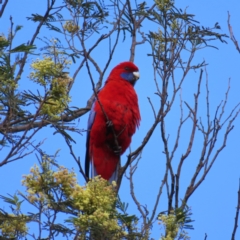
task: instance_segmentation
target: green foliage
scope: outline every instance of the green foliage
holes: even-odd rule
[[[27,19],[32,21],[35,22],[42,22],[44,26],[45,24],[49,30],[55,31],[61,33],[61,29],[60,28],[56,26],[51,23],[52,22],[54,23],[55,22],[63,19],[62,15],[60,13],[56,13],[56,17],[53,15],[44,16],[37,14],[32,14],[32,16],[31,17],[27,17]]]
[[[17,95],[16,91],[18,87],[18,77],[16,74],[17,68],[20,62],[18,57],[14,63],[11,62],[11,54],[18,52],[31,52],[31,50],[35,48],[32,46],[26,46],[22,44],[14,48],[11,48],[14,37],[13,35],[7,39],[3,34],[0,38],[0,115],[4,116],[8,115],[8,117],[20,114],[22,111],[19,105],[23,104],[20,97]],[[6,145],[7,142],[6,139],[2,139],[0,143],[2,145]],[[17,31],[21,28],[19,27],[16,31]],[[7,128],[4,126],[5,130]]]
[[[165,230],[165,236],[161,236],[161,240],[170,240],[179,239],[186,240],[190,239],[187,232],[186,233],[185,229],[193,229],[192,225],[188,224],[194,221],[190,218],[191,214],[192,216],[191,209],[186,205],[184,209],[180,208],[173,210],[168,214],[160,213],[158,216],[158,220],[160,220],[159,224],[163,226]]]
[[[165,12],[166,12],[171,9],[172,9],[172,8],[174,5],[174,1],[172,0],[156,0],[155,2],[160,11]]]
[[[128,35],[132,41],[131,50],[131,60],[134,60],[136,46],[142,44],[149,43],[152,50],[151,55],[153,62],[154,72],[159,74],[161,78],[157,94],[161,97],[162,115],[161,121],[156,118],[156,127],[159,122],[164,124],[164,118],[167,114],[174,100],[167,91],[168,83],[173,84],[173,95],[181,88],[181,83],[177,86],[172,78],[174,69],[183,69],[183,79],[189,70],[203,67],[205,62],[191,66],[191,61],[195,52],[204,47],[215,47],[208,44],[215,39],[225,42],[226,35],[217,33],[220,28],[218,22],[211,28],[201,26],[195,19],[194,15],[176,8],[173,0],[154,0],[152,9],[147,2],[137,3],[133,9],[130,2],[111,1],[111,6],[105,5],[104,1],[65,0],[55,7],[56,1],[49,1],[48,7],[45,14],[33,13],[27,19],[37,24],[36,33],[30,39],[31,44],[27,43],[15,44],[15,35],[21,31],[23,26],[17,25],[14,30],[12,19],[8,36],[0,35],[0,132],[2,136],[0,143],[1,147],[11,146],[9,153],[1,163],[2,165],[22,158],[31,153],[25,151],[31,147],[34,151],[39,149],[39,145],[30,140],[38,130],[47,125],[53,126],[68,142],[75,140],[65,130],[80,132],[79,128],[69,127],[66,123],[78,118],[88,111],[90,105],[85,106],[81,109],[76,108],[73,112],[69,106],[71,100],[69,92],[80,71],[87,61],[99,74],[99,81],[96,85],[98,90],[101,86],[104,75],[111,61],[120,36],[125,40]],[[75,172],[57,164],[54,158],[42,153],[38,164],[30,169],[30,174],[24,176],[22,182],[27,192],[7,196],[1,196],[2,200],[11,205],[12,214],[0,209],[0,237],[23,239],[27,238],[43,239],[43,235],[47,235],[49,240],[60,235],[65,238],[86,239],[117,239],[144,240],[150,238],[150,231],[156,217],[155,213],[148,219],[148,209],[138,205],[145,222],[141,225],[142,218],[127,213],[128,205],[122,202],[116,194],[116,186],[98,177],[94,178],[83,186],[78,184]],[[162,240],[179,239],[189,239],[188,234],[184,229],[192,229],[189,209],[186,204],[184,209],[180,208],[169,210],[168,214],[161,214],[157,217],[165,231],[165,235],[161,237]],[[93,53],[105,39],[109,43],[109,58],[104,68],[95,61]],[[33,89],[20,90],[18,86],[23,77],[22,73],[28,66],[29,62],[31,71],[29,75]],[[54,31],[57,37],[51,40],[38,35],[42,26]],[[29,222],[38,224],[39,232],[34,237],[28,226]],[[70,77],[71,60],[75,63],[76,58],[80,59],[74,74]],[[156,31],[151,31],[142,28],[143,20],[155,27]],[[186,53],[190,55],[189,62],[184,61],[182,55]],[[24,204],[28,206],[30,210],[26,213],[21,212]],[[41,48],[36,48],[36,39],[45,45]],[[65,41],[63,46],[58,38],[60,35]],[[169,199],[169,208],[172,209],[173,201]],[[127,161],[132,164],[137,155]],[[91,66],[87,74],[92,78]],[[34,59],[29,59],[31,53]],[[152,134],[146,136],[145,140]],[[153,127],[150,132],[154,131]]]
[[[181,57],[185,53],[194,52],[203,48],[204,47],[214,47],[208,43],[214,40],[219,40],[222,42],[226,43],[225,38],[227,38],[227,34],[223,34],[216,32],[221,28],[217,22],[213,27],[206,27],[200,26],[198,21],[195,20],[195,15],[187,13],[187,9],[183,12],[181,9],[177,9],[174,4],[174,1],[170,0],[156,0],[155,2],[157,6],[154,10],[149,13],[148,18],[157,23],[158,25],[158,30],[154,32],[149,30],[148,40],[152,48],[152,54],[148,54],[153,57],[157,67],[162,70],[164,65],[173,65],[177,62],[179,58],[174,58],[174,56]],[[194,69],[204,66],[204,63],[193,67]],[[170,64],[170,60],[172,61]]]
[[[14,213],[10,214],[6,213],[3,209],[0,209],[0,236],[1,236],[7,239],[11,238],[15,238],[17,236],[21,238],[24,238],[27,234],[28,230],[27,223],[29,219],[26,215],[22,214],[20,209],[23,202],[23,200],[20,201],[17,195],[16,194],[13,196],[9,195],[9,197],[5,197],[0,195],[0,199],[1,197],[5,203],[11,204],[12,212]]]
[[[84,239],[88,232],[94,239],[94,236],[100,239],[119,239],[120,237],[125,235],[121,228],[118,224],[117,213],[114,207],[116,199],[116,194],[113,187],[106,181],[98,177],[96,177],[88,182],[85,189],[78,186],[71,194],[71,198],[74,199],[73,203],[76,208],[82,213],[75,217],[70,220],[81,234],[80,239]]]
[[[28,230],[29,230],[26,225],[27,218],[23,215],[17,215],[4,213],[2,210],[0,213],[0,234],[2,238],[8,239],[17,237],[22,238],[24,239],[27,234]]]
[[[29,53],[33,53],[32,50],[36,49],[36,47],[31,45],[28,45],[22,44],[10,50],[10,53],[25,52]]]
[[[42,154],[39,167],[36,165],[30,169],[30,174],[23,176],[22,184],[26,189],[26,193],[17,192],[22,199],[21,201],[17,195],[8,197],[0,196],[4,201],[10,204],[15,215],[9,214],[1,210],[0,219],[0,234],[3,236],[15,237],[19,239],[23,238],[27,234],[31,235],[27,226],[29,222],[38,222],[39,228],[46,231],[49,237],[53,234],[56,236],[60,234],[64,236],[70,236],[75,235],[79,239],[87,239],[94,236],[98,239],[143,239],[138,232],[137,223],[137,218],[134,216],[129,216],[126,212],[127,206],[117,198],[115,189],[116,183],[109,184],[109,182],[99,177],[92,179],[84,186],[80,186],[77,182],[75,173],[62,166],[58,166],[54,160],[56,156],[52,157]],[[35,207],[39,211],[32,213],[29,211],[25,215],[21,211],[23,203],[27,203]],[[67,213],[64,222],[58,222],[58,216],[62,213]],[[123,210],[123,214],[118,212],[117,209]],[[22,222],[17,224],[20,220]]]
[[[1,89],[0,94],[6,93],[10,91],[10,90],[14,90],[17,86],[16,82],[14,80],[14,70],[16,66],[16,65],[12,67],[10,62],[10,58],[8,53],[7,55],[8,47],[10,44],[9,40],[2,35],[1,37],[0,35],[0,84],[1,82],[0,87]]]
[[[68,69],[71,62],[56,49],[57,40],[52,40],[53,46],[48,48],[48,56],[44,56],[43,59],[38,59],[34,61],[31,65],[31,69],[33,70],[30,74],[29,78],[35,82],[39,84],[48,90],[47,95],[43,103],[41,100],[40,104],[42,104],[41,109],[41,113],[49,116],[53,120],[57,120],[60,118],[59,114],[63,112],[67,107],[70,101],[70,97],[68,95],[68,88],[69,84],[72,80],[65,71],[65,69]],[[53,59],[54,56],[55,62]]]
[[[6,47],[10,46],[9,45],[9,41],[5,38],[6,37],[2,35],[1,37],[0,35],[0,47],[1,51]]]
[[[149,233],[147,230],[147,233],[143,234],[139,232],[138,227],[139,219],[135,216],[137,215],[129,215],[127,212],[128,206],[129,205],[121,201],[120,197],[118,196],[116,203],[116,209],[118,209],[119,210],[117,214],[119,222],[119,224],[125,226],[128,231],[128,239],[140,239],[144,240],[145,239],[149,239]]]

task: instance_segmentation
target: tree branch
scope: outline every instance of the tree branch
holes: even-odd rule
[[[8,2],[8,0],[5,0],[0,11],[0,18],[1,18],[6,6]],[[2,0],[1,3],[2,5]]]
[[[230,14],[228,10],[228,27],[230,35],[230,38],[233,42],[238,52],[240,53],[240,46],[239,48],[238,42],[235,37],[233,33],[232,26],[230,24]]]
[[[238,195],[237,204],[235,217],[234,226],[232,234],[232,236],[231,240],[235,240],[235,236],[237,231],[238,223],[239,214],[240,204],[240,178],[239,180],[239,184]]]

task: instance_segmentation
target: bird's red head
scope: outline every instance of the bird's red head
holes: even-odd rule
[[[133,85],[134,85],[137,80],[138,80],[140,76],[138,68],[134,63],[130,62],[123,62],[119,64],[111,71],[110,76],[111,78],[107,80],[115,79],[115,77],[120,78],[127,81]]]

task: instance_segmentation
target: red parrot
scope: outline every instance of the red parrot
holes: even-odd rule
[[[136,129],[139,125],[141,119],[138,104],[138,99],[134,87],[135,82],[139,79],[139,75],[138,68],[131,62],[122,62],[113,69],[107,79],[103,88],[98,93],[98,98],[108,118],[109,122],[107,120],[100,105],[96,99],[92,106],[88,121],[88,129],[86,146],[85,172],[87,177],[89,177],[89,170],[90,162],[92,167],[91,176],[101,175],[101,177],[109,181],[116,180],[118,171],[117,167],[120,159],[120,155],[124,153],[129,146],[131,142],[132,135],[135,133]],[[116,149],[113,132],[111,128],[112,126],[117,137],[118,149]]]

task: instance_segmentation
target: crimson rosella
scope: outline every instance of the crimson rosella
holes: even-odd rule
[[[129,146],[131,142],[132,135],[135,133],[136,129],[139,125],[141,119],[138,104],[138,98],[134,88],[134,84],[139,78],[138,68],[131,62],[122,62],[113,69],[107,79],[103,88],[98,93],[98,98],[103,108],[103,111],[98,101],[95,99],[89,116],[88,125],[86,148],[85,171],[88,178],[90,162],[92,167],[91,173],[91,177],[98,175],[107,180],[111,181],[117,178],[118,163],[120,159],[120,155],[124,153]],[[114,135],[111,127],[113,127],[118,145],[118,149],[116,149],[116,142],[114,139]],[[104,113],[105,112],[109,120],[108,123]]]

